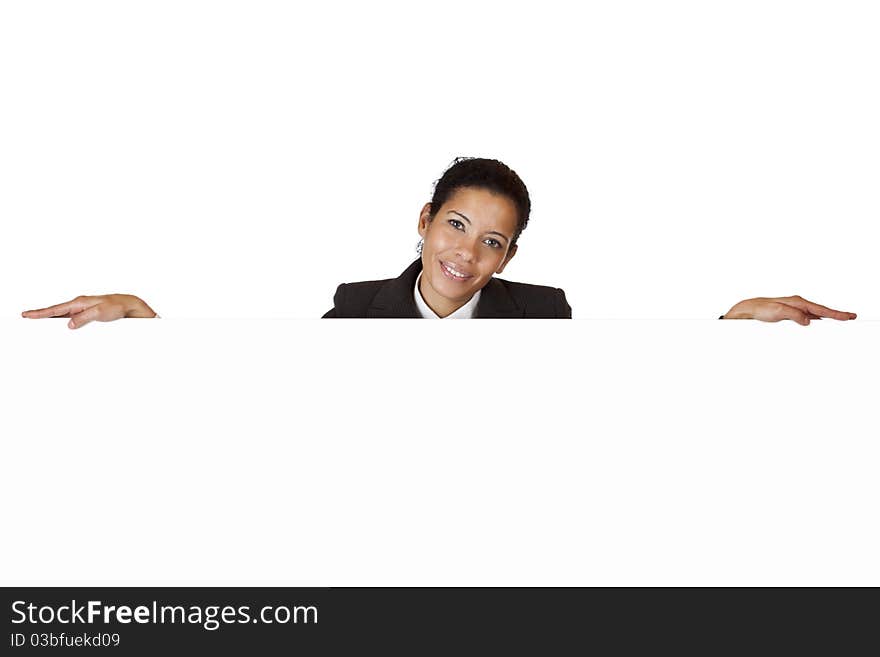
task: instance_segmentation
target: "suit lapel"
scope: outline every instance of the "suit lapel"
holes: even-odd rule
[[[474,316],[476,318],[523,318],[524,309],[518,307],[501,280],[493,277],[482,289]]]
[[[367,316],[371,318],[421,318],[416,306],[413,294],[416,279],[422,267],[421,259],[419,258],[410,265],[400,276],[385,283],[376,294],[367,312]]]

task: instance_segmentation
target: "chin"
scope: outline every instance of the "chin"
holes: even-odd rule
[[[481,287],[479,284],[471,284],[466,286],[449,285],[444,281],[437,290],[442,296],[452,301],[461,302],[466,302],[472,298]]]

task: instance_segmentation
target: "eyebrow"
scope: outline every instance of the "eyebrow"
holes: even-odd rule
[[[469,225],[473,225],[471,221],[468,217],[461,213],[457,211],[453,210],[449,210],[448,213],[452,213],[457,215],[466,221]],[[509,242],[510,238],[503,234],[497,231],[488,231],[487,235],[488,234],[494,234],[505,239],[505,240]]]

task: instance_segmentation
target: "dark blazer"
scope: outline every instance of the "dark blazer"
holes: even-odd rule
[[[421,259],[416,259],[398,278],[350,283],[339,285],[334,297],[334,308],[326,313],[322,318],[420,318],[413,294],[416,279],[422,268]],[[473,318],[571,318],[571,309],[562,290],[557,288],[513,282],[493,277],[483,288]]]

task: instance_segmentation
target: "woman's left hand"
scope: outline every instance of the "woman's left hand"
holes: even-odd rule
[[[757,298],[744,300],[736,304],[724,315],[724,319],[755,319],[768,322],[777,322],[785,319],[789,319],[807,327],[813,319],[829,318],[840,320],[851,320],[857,317],[855,313],[837,310],[809,301],[798,295],[793,296],[776,298]]]

